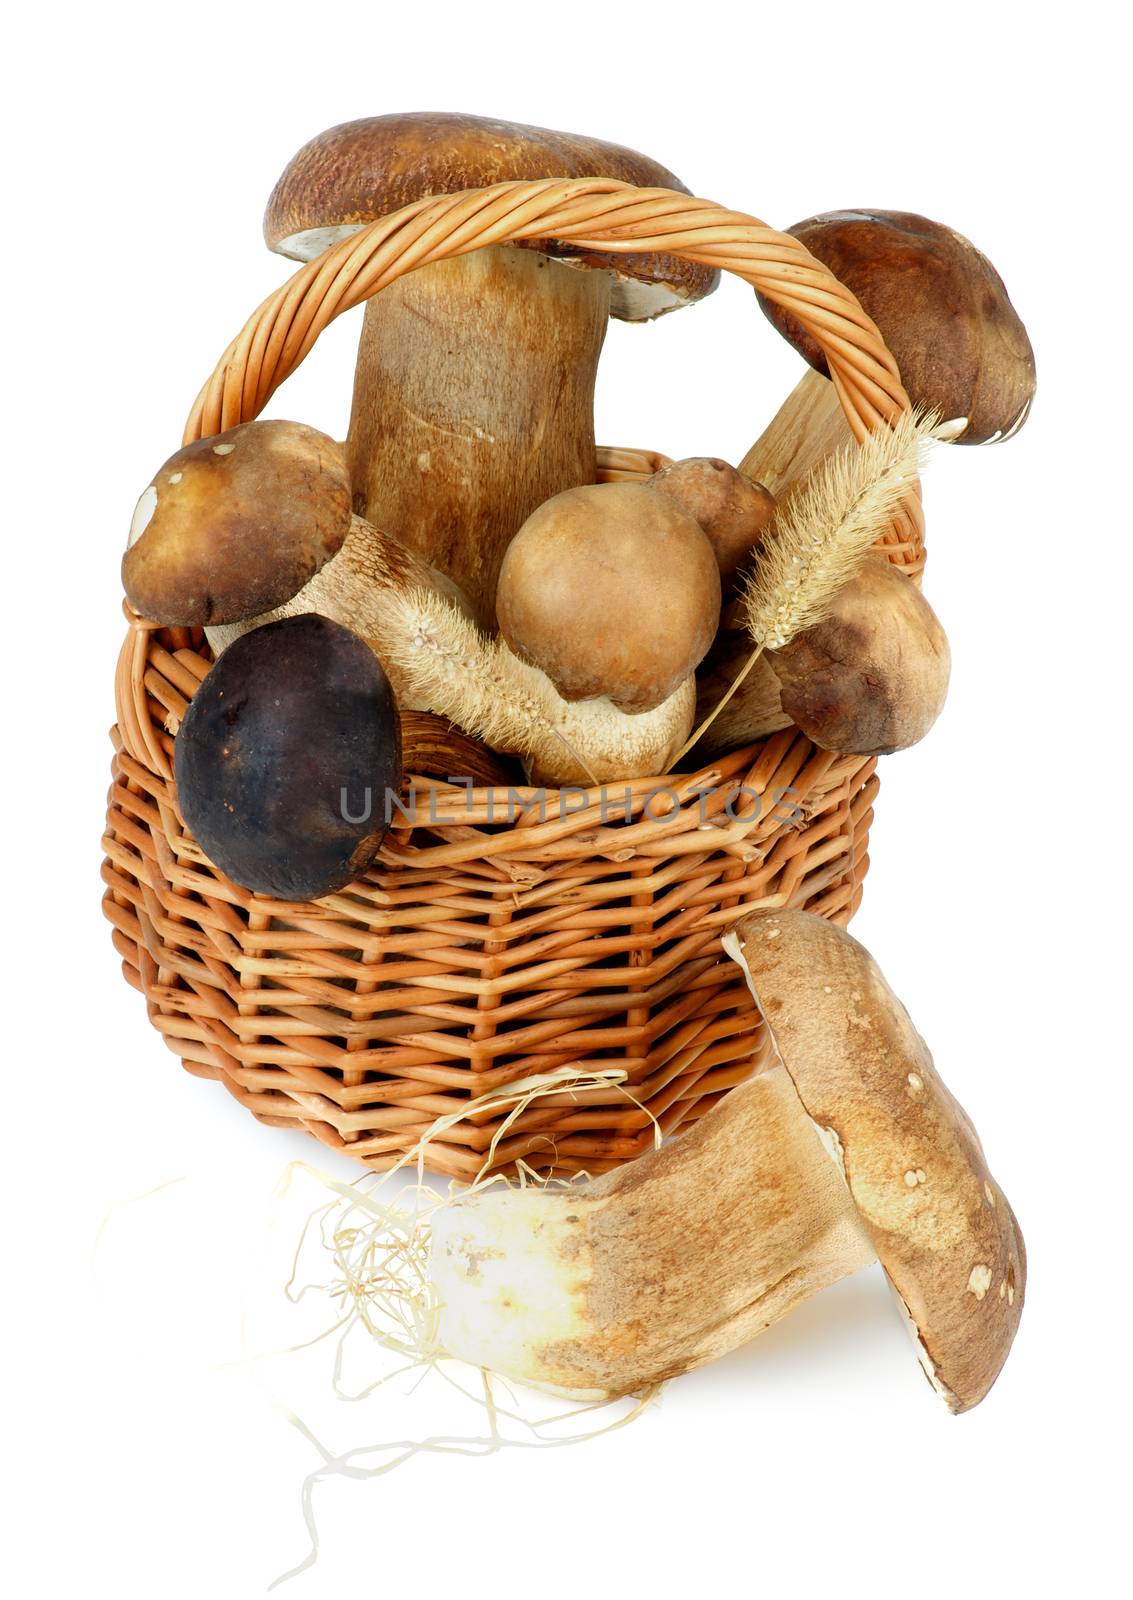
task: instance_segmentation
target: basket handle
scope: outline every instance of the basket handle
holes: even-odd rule
[[[851,432],[858,441],[911,407],[896,365],[878,330],[853,294],[799,242],[746,215],[685,194],[598,178],[512,182],[421,200],[362,227],[305,265],[263,302],[225,351],[194,405],[184,431],[185,444],[256,418],[276,390],[309,353],[319,335],[332,320],[415,268],[489,246],[553,237],[582,250],[625,253],[660,252],[733,273],[795,317],[820,345]],[[907,495],[885,540],[890,557],[902,565],[919,566],[923,553],[923,518],[916,488]]]

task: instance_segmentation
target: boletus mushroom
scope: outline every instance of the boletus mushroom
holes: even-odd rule
[[[1005,1361],[1021,1316],[1025,1276],[1024,1245],[1010,1205],[993,1179],[969,1119],[941,1082],[925,1045],[867,951],[843,930],[807,912],[765,911],[748,914],[725,938],[725,948],[742,967],[773,1037],[779,1060],[734,1089],[679,1139],[594,1181],[561,1189],[483,1189],[434,1213],[429,1272],[440,1306],[441,1340],[448,1353],[514,1379],[579,1398],[629,1395],[714,1359],[747,1342],[817,1291],[879,1258],[912,1331],[925,1374],[953,1412],[968,1410],[986,1395]]]
[[[426,706],[497,750],[521,757],[531,783],[552,786],[593,784],[666,772],[691,731],[696,685],[691,674],[655,708],[633,714],[619,710],[607,696],[573,701],[564,699],[546,673],[515,655],[501,639],[487,637],[470,618],[443,597],[420,588],[404,591],[392,586],[374,591],[382,651],[415,704]]]
[[[968,239],[949,227],[911,213],[881,210],[834,211],[806,219],[786,229],[852,290],[881,333],[895,360],[911,401],[943,418],[937,437],[946,442],[977,444],[1009,438],[1025,424],[1035,391],[1035,361],[1028,335],[994,266]],[[764,482],[779,500],[790,497],[819,462],[851,437],[821,349],[793,316],[757,295],[767,317],[811,367],[741,463],[741,471]]]
[[[784,714],[821,748],[843,753],[880,754],[907,748],[925,737],[945,704],[950,672],[950,651],[944,630],[921,590],[883,557],[870,554],[830,603],[826,617],[782,648],[768,652],[767,658],[780,686],[780,703]]]
[[[720,458],[698,457],[675,461],[655,473],[647,483],[668,497],[699,524],[714,551],[724,586],[728,587],[771,526],[775,513],[775,498],[762,484],[756,483]]]
[[[271,610],[301,589],[341,548],[351,523],[351,494],[344,455],[339,445],[313,428],[290,421],[254,421],[192,443],[170,457],[138,500],[122,565],[123,585],[130,601],[143,617],[171,626],[233,623]]]
[[[669,256],[578,250],[552,238],[514,246],[492,246],[422,267],[397,280],[367,302],[360,344],[348,444],[355,509],[375,525],[413,545],[427,563],[450,575],[483,613],[491,615],[500,561],[512,536],[535,507],[564,488],[595,482],[593,403],[595,372],[609,316],[639,322],[692,302],[714,289],[719,273]],[[263,229],[270,249],[307,261],[343,236],[418,199],[511,180],[600,176],[688,192],[669,170],[613,143],[462,114],[413,113],[364,118],[327,130],[302,148],[284,170],[268,202]]]
[[[646,712],[663,703],[691,675],[710,646],[718,624],[721,599],[720,575],[713,549],[697,522],[672,499],[648,485],[623,482],[572,488],[552,497],[528,518],[507,549],[500,575],[496,607],[501,635],[513,652],[545,672],[565,700],[578,701],[606,697],[623,712]]]
[[[939,412],[946,422],[965,419],[965,427],[949,436],[955,443],[978,444],[1008,438],[1025,423],[1035,390],[1035,361],[1029,338],[1000,277],[988,259],[963,234],[917,214],[880,210],[847,210],[815,215],[787,229],[852,292],[878,327],[897,363],[903,384],[914,403]],[[771,322],[817,372],[829,376],[826,358],[814,338],[789,314],[760,295],[760,305]]]
[[[712,717],[749,662],[753,646],[747,632],[721,630],[697,674],[697,724],[709,722],[696,748],[704,760],[794,724],[821,748],[845,754],[883,754],[907,748],[926,736],[944,707],[950,675],[950,652],[945,631],[919,587],[881,556],[870,554],[829,604],[825,617],[781,648],[764,652],[716,717]]]
[[[293,901],[317,899],[361,876],[376,855],[388,826],[387,794],[397,792],[401,778],[400,722],[393,692],[372,650],[347,628],[315,614],[276,620],[237,639],[213,666],[190,702],[175,740],[175,774],[179,804],[185,823],[212,862],[236,883],[253,892]]]

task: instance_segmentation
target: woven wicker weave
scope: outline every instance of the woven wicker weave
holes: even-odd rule
[[[556,1094],[528,1106],[497,1146],[494,1164],[505,1169],[521,1157],[542,1170],[599,1172],[638,1154],[652,1138],[654,1116],[667,1133],[694,1119],[764,1058],[765,1031],[735,966],[720,953],[720,932],[752,905],[800,905],[845,923],[859,904],[876,781],[873,759],[824,753],[792,728],[695,772],[613,786],[603,815],[598,794],[545,797],[543,815],[506,761],[432,717],[406,718],[406,762],[418,811],[413,826],[399,817],[374,868],[359,882],[314,904],[290,904],[245,892],[212,867],[181,823],[172,778],[173,733],[212,659],[199,633],[158,628],[131,613],[116,679],[117,726],[104,865],[105,907],[128,981],[145,993],[150,1019],[191,1073],[221,1081],[265,1124],[303,1128],[376,1169],[392,1165],[434,1121],[519,1078],[560,1066],[624,1068],[625,1085]],[[261,306],[222,358],[189,417],[186,441],[253,419],[333,318],[416,266],[490,244],[552,236],[584,249],[669,252],[732,271],[790,310],[822,343],[849,425],[858,439],[909,405],[890,355],[856,300],[795,241],[746,216],[685,195],[589,179],[511,184],[420,202],[360,230],[299,271]],[[430,1146],[430,1165],[464,1179],[479,1171],[502,1114],[474,1110]],[[919,495],[910,496],[884,542],[889,559],[914,572],[924,559]],[[640,477],[664,461],[644,451],[601,451],[600,477]],[[455,769],[473,785],[445,782]]]

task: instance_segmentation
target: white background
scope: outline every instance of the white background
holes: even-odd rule
[[[926,483],[930,552],[926,589],[951,634],[955,663],[950,705],[925,745],[884,762],[870,879],[855,931],[875,952],[975,1121],[1025,1229],[1032,1271],[1016,1352],[984,1407],[953,1420],[925,1385],[875,1270],[840,1286],[725,1362],[672,1384],[658,1407],[625,1431],[569,1450],[413,1462],[376,1484],[332,1483],[319,1492],[320,1564],[284,1590],[300,1599],[352,1593],[760,1594],[908,1596],[1115,1592],[1121,1585],[1128,1286],[1128,302],[1128,135],[1115,12],[1078,4],[1055,22],[1031,5],[700,7],[356,5],[44,8],[7,26],[4,154],[5,887],[3,1381],[9,1593],[251,1597],[307,1551],[298,1487],[318,1458],[279,1409],[290,1405],[337,1450],[418,1430],[480,1427],[429,1389],[352,1407],[330,1397],[330,1353],[239,1364],[244,1356],[305,1338],[325,1321],[318,1307],[289,1308],[279,1293],[304,1196],[280,1209],[271,1194],[288,1159],[329,1157],[308,1141],[261,1128],[218,1088],[182,1074],[122,979],[99,908],[98,841],[108,775],[113,666],[120,639],[118,560],[136,495],[179,441],[184,412],[226,341],[288,269],[263,249],[258,220],[275,176],[299,144],[333,122],[392,109],[461,109],[595,134],[646,150],[704,194],[784,226],[816,210],[862,205],[920,210],[969,234],[1000,268],[1037,349],[1040,393],[1027,429],[1004,448],[939,450]],[[738,460],[802,369],[734,281],[696,311],[646,327],[611,327],[597,396],[600,439]],[[358,313],[332,329],[270,410],[343,434]]]

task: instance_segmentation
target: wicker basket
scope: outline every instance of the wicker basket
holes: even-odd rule
[[[494,1163],[505,1170],[520,1157],[541,1170],[600,1172],[637,1155],[653,1137],[653,1117],[667,1133],[693,1120],[764,1058],[766,1035],[737,969],[720,951],[720,933],[751,906],[801,906],[846,923],[859,904],[876,782],[874,759],[824,753],[791,728],[694,772],[616,787],[626,815],[592,795],[509,814],[508,774],[490,753],[430,718],[407,719],[406,746],[418,817],[390,831],[376,866],[359,882],[314,904],[290,904],[243,891],[212,866],[183,826],[172,777],[173,733],[212,658],[200,634],[159,628],[132,614],[116,677],[117,728],[104,864],[105,904],[127,980],[145,994],[150,1019],[190,1073],[220,1081],[264,1124],[302,1128],[375,1169],[392,1166],[433,1122],[518,1079],[561,1066],[624,1068],[624,1083],[539,1098],[499,1140]],[[595,180],[516,183],[419,202],[354,234],[302,269],[263,305],[228,349],[190,414],[187,442],[254,418],[331,320],[414,267],[489,244],[554,237],[576,250],[665,251],[733,272],[791,311],[822,343],[846,417],[857,438],[909,405],[891,356],[854,298],[796,242],[745,216],[685,195]],[[499,1110],[472,1110],[430,1146],[430,1165],[460,1178],[475,1176],[502,1118]],[[891,560],[914,571],[924,558],[919,497],[912,495],[884,541]],[[643,475],[658,463],[644,452],[602,451],[602,477]],[[442,782],[455,759],[473,786]]]

